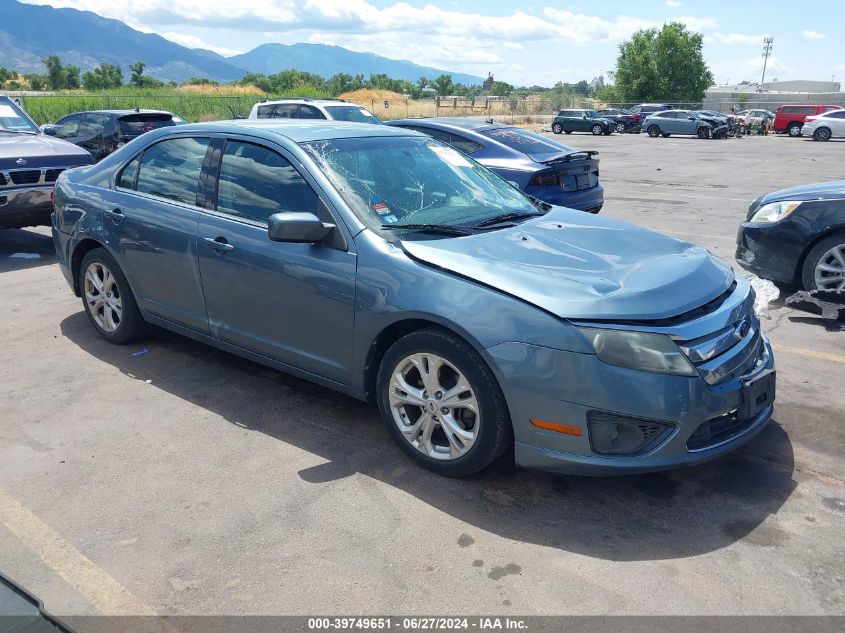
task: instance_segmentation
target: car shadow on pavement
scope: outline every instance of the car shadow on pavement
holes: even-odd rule
[[[61,322],[63,335],[97,359],[138,380],[151,380],[151,385],[218,415],[233,424],[259,432],[324,458],[327,463],[299,471],[296,476],[315,485],[360,474],[385,482],[476,528],[518,541],[532,543],[607,560],[659,560],[699,555],[728,546],[749,536],[754,544],[779,545],[785,537],[771,516],[775,515],[794,490],[792,443],[783,428],[774,422],[748,445],[721,459],[699,467],[657,474],[608,478],[562,477],[515,468],[509,454],[478,475],[462,480],[439,477],[412,464],[390,438],[373,406],[154,327],[144,340],[129,346],[113,346],[96,335],[82,311]]]
[[[52,264],[56,261],[53,243],[51,235],[31,230],[9,229],[0,229],[0,274],[12,271]]]

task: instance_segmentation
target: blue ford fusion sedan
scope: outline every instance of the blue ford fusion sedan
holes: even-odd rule
[[[392,436],[412,460],[435,472],[458,477],[478,471],[511,449],[518,465],[563,473],[604,474],[651,471],[702,462],[736,449],[762,429],[772,414],[775,384],[773,353],[753,311],[753,294],[747,282],[702,248],[619,222],[538,202],[453,148],[412,130],[355,123],[253,121],[198,124],[160,129],[141,136],[96,165],[63,173],[57,183],[52,231],[60,265],[98,334],[116,344],[138,338],[148,322],[376,404]]]

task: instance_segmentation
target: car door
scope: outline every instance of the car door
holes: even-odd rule
[[[590,131],[591,126],[591,122],[587,115],[586,110],[573,111],[575,115],[574,120],[575,129],[578,131]]]
[[[196,232],[202,211],[198,205],[204,204],[204,187],[200,187],[201,170],[207,154],[210,139],[186,136],[159,141],[148,147],[130,161],[118,174],[114,189],[105,191],[102,203],[105,207],[103,226],[109,245],[116,253],[140,307],[153,315],[202,333],[208,333],[208,322],[198,270]]]
[[[103,131],[108,124],[110,119],[110,115],[103,113],[87,113],[82,116],[79,126],[75,143],[89,151],[94,156],[95,160],[99,160],[109,153],[104,145]]]
[[[696,133],[698,125],[698,120],[693,113],[686,112],[673,112],[673,119],[675,122],[677,133],[691,135]]]
[[[830,128],[833,136],[840,137],[845,137],[845,110],[838,110],[836,111],[828,112],[823,118],[824,124]]]
[[[352,356],[356,257],[345,245],[353,243],[344,234],[345,229],[332,215],[312,185],[293,165],[289,154],[279,147],[232,137],[216,146],[212,182],[205,211],[199,225],[199,265],[212,336],[230,344],[342,383],[348,382]],[[267,224],[270,215],[287,212],[310,212],[336,225],[334,243],[322,245],[275,242],[269,239]]]

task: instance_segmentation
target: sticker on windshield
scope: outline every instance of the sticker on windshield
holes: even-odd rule
[[[0,117],[9,118],[19,118],[19,116],[10,105],[0,104]]]
[[[398,218],[396,216],[392,215],[387,215],[383,217],[384,222],[388,224],[392,224],[397,222]]]
[[[377,194],[371,194],[370,198],[370,202],[371,208],[375,211],[380,215],[390,214],[390,210],[386,202],[381,199]]]
[[[470,167],[469,161],[453,148],[444,146],[432,145],[428,145],[429,149],[453,166],[460,167]]]

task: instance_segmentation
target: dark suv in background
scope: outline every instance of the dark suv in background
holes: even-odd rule
[[[558,134],[562,132],[569,134],[574,131],[590,132],[594,135],[611,135],[615,129],[615,123],[608,119],[600,117],[594,110],[580,109],[566,109],[560,111],[554,118],[552,124],[552,129],[553,133]]]
[[[136,109],[134,110],[104,110],[80,112],[68,115],[51,125],[43,126],[44,134],[55,136],[75,144],[89,151],[97,162],[128,142],[146,132],[163,127],[185,124],[184,120],[170,112]]]
[[[637,133],[640,131],[641,119],[641,115],[633,113],[625,109],[620,109],[610,108],[597,111],[598,115],[613,122],[617,133],[623,133],[630,132]]]
[[[670,104],[639,104],[626,109],[627,111],[634,114],[640,115],[641,121],[651,114],[674,109],[674,107]]]

